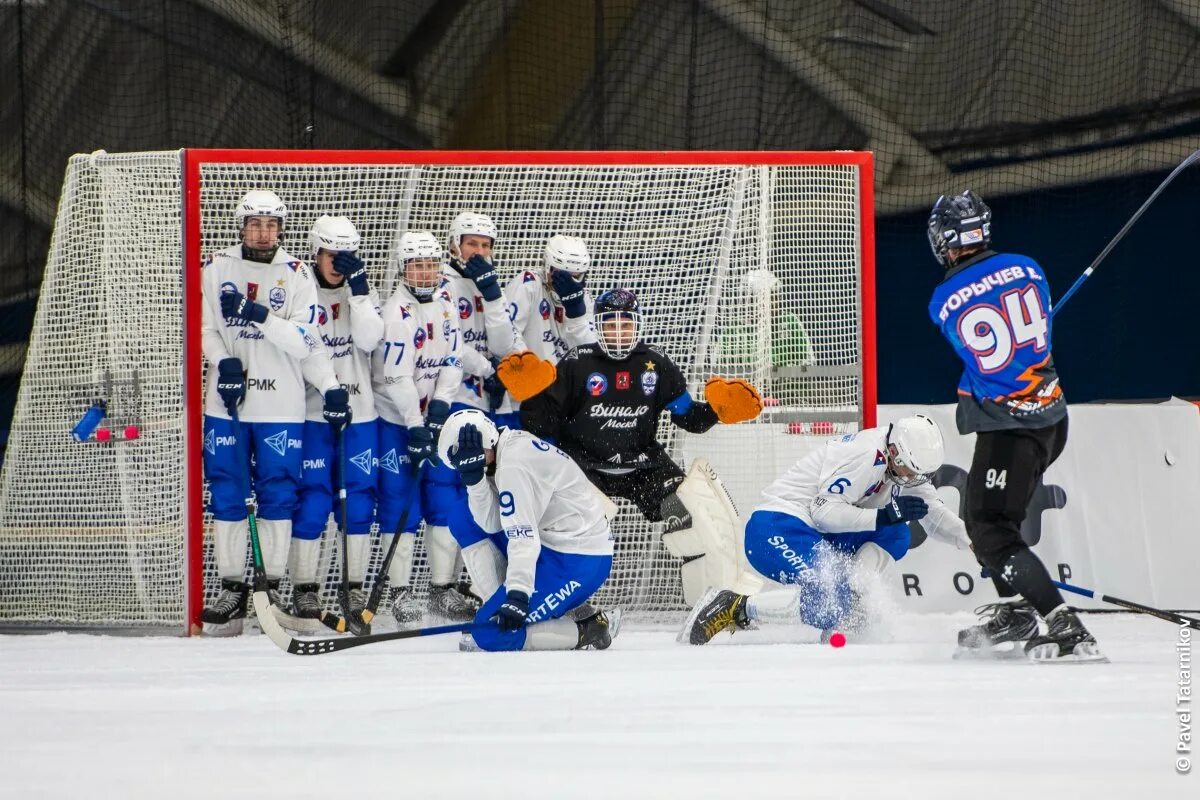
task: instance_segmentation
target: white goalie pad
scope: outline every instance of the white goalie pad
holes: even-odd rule
[[[692,527],[664,534],[662,539],[669,552],[680,558],[703,556],[685,564],[682,570],[685,598],[690,603],[694,603],[708,586],[731,589],[745,595],[761,589],[762,581],[750,567],[744,556],[744,532],[736,509],[726,489],[707,459],[697,458],[693,462],[685,479],[676,490],[676,495],[692,516]]]

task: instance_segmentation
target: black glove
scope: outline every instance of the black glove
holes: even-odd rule
[[[450,409],[449,404],[444,401],[436,400],[430,400],[426,410],[426,424],[433,433],[435,447],[436,441],[450,413]]]
[[[369,288],[366,270],[363,261],[357,257],[356,253],[349,251],[338,251],[333,258],[333,266],[335,271],[345,277],[352,295],[365,295],[369,293]]]
[[[324,418],[331,426],[335,432],[342,430],[351,422],[352,413],[349,403],[349,395],[347,390],[339,387],[327,391],[324,396],[324,403],[323,414]]]
[[[924,499],[916,496],[904,495],[895,497],[883,508],[877,512],[877,529],[895,523],[922,519],[928,512],[928,507]]]
[[[493,301],[501,299],[501,291],[495,271],[491,263],[481,255],[475,253],[465,264],[463,268],[463,274],[474,282],[478,290],[485,300]]]
[[[507,632],[516,631],[528,625],[529,598],[526,593],[510,589],[507,593],[505,603],[501,606],[493,618],[501,630]]]
[[[411,464],[415,467],[419,466],[423,461],[432,460],[434,456],[434,437],[430,429],[424,426],[408,427],[407,451]]]
[[[221,360],[218,365],[217,391],[224,403],[227,410],[231,417],[236,416],[236,410],[244,398],[246,387],[246,382],[241,359],[230,357]]]
[[[223,316],[241,318],[260,324],[265,323],[269,312],[266,307],[254,301],[249,300],[237,290],[221,294],[220,301]]]
[[[506,389],[495,370],[499,366],[500,360],[494,357],[489,358],[493,368],[493,373],[483,379],[483,390],[487,394],[489,410],[496,411],[502,404]]]
[[[458,473],[465,486],[472,486],[483,480],[485,469],[485,458],[481,434],[473,424],[466,424],[460,429],[457,448],[450,453],[450,464]]]
[[[562,304],[567,317],[574,319],[585,315],[586,309],[584,298],[584,287],[582,282],[578,281],[568,272],[556,269],[551,271],[551,280],[554,290]]]

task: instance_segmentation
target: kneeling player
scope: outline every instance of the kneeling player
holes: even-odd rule
[[[687,476],[655,436],[661,411],[670,410],[672,423],[692,433],[703,433],[719,422],[730,424],[756,418],[763,408],[757,390],[746,381],[713,377],[706,383],[706,401],[694,401],[679,367],[663,352],[639,339],[641,314],[637,298],[630,290],[616,289],[602,294],[595,302],[596,343],[580,345],[560,362],[553,384],[521,405],[522,426],[539,437],[556,440],[605,494],[630,499],[649,522],[668,521],[662,542],[672,554],[685,560],[681,571],[685,601],[694,603],[708,585],[720,585],[731,564],[717,563],[718,556],[727,554],[736,532],[736,516],[718,479],[706,463],[698,462]],[[512,374],[506,361],[499,374],[509,387],[524,377]]]
[[[576,464],[564,452],[524,431],[496,427],[482,411],[471,409],[452,413],[443,429],[438,446],[440,460],[454,467],[467,487],[471,514],[489,537],[463,548],[463,556],[476,588],[488,598],[477,615],[473,639],[478,647],[487,651],[594,649],[608,648],[619,621],[618,613],[611,619],[601,611],[577,622],[568,613],[584,604],[608,577],[612,564],[613,536],[596,491]]]
[[[930,536],[964,550],[969,547],[963,522],[942,503],[929,479],[943,462],[944,446],[940,429],[930,418],[917,414],[890,425],[843,436],[806,455],[763,491],[763,500],[745,525],[745,559],[758,574],[781,585],[748,595],[721,588],[710,589],[692,611],[679,637],[703,645],[721,631],[749,627],[752,621],[793,623],[800,622],[827,632],[836,627],[855,629],[865,621],[856,615],[856,596],[864,578],[882,573],[906,554],[911,542],[907,521],[919,519]]]

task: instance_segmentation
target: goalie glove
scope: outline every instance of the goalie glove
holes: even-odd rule
[[[716,414],[721,423],[732,424],[754,419],[761,413],[763,406],[761,397],[755,387],[746,381],[738,378],[730,379],[714,376],[706,384],[705,393],[706,401]]]
[[[513,398],[520,403],[537,395],[551,385],[556,379],[556,368],[552,362],[540,358],[530,350],[510,354],[500,361],[496,373]]]

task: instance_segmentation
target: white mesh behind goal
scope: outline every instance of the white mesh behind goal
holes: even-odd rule
[[[199,453],[187,452],[186,391],[198,392],[203,366],[185,358],[183,274],[207,254],[236,242],[233,206],[249,188],[272,188],[290,208],[284,248],[307,260],[306,231],[320,214],[348,215],[362,233],[364,259],[384,298],[395,280],[392,247],[406,229],[431,229],[440,239],[459,210],[487,212],[500,230],[494,257],[503,279],[539,265],[545,240],[556,232],[582,236],[594,255],[588,285],[594,296],[618,284],[637,290],[644,312],[644,335],[679,362],[696,396],[712,373],[751,379],[772,403],[762,420],[691,436],[663,424],[662,438],[680,461],[702,454],[715,464],[745,516],[761,488],[813,437],[856,428],[874,412],[865,394],[862,313],[864,155],[772,154],[771,164],[705,164],[705,154],[677,154],[679,163],[588,164],[588,153],[572,164],[447,164],[454,154],[355,153],[356,164],[336,164],[322,154],[193,153],[199,173],[200,242],[183,247],[185,180],[179,152],[74,158],[70,161],[0,488],[0,625],[186,627],[188,582],[204,580],[206,600],[218,589],[205,533],[204,565],[189,562],[186,493],[198,491]],[[617,603],[642,618],[673,618],[683,610],[677,561],[662,549],[657,529],[622,502],[613,572],[597,603]],[[107,399],[112,427],[138,424],[143,435],[135,441],[74,443],[68,432],[92,400]],[[327,599],[332,608],[338,557],[332,530],[326,535]],[[417,586],[426,577],[418,547]]]

